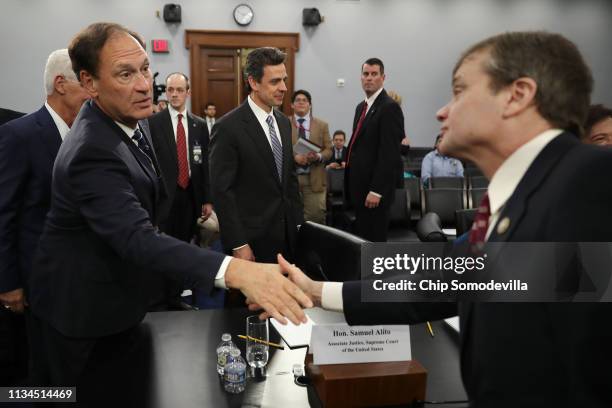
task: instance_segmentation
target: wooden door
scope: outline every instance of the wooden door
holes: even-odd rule
[[[185,46],[190,50],[190,72],[192,87],[192,112],[203,117],[206,102],[212,101],[216,104],[218,117],[239,105],[245,98],[241,59],[253,48],[268,46],[276,47],[287,53],[285,64],[288,76],[287,85],[288,91],[281,109],[288,116],[291,112],[291,104],[290,97],[294,90],[295,54],[299,48],[299,33],[268,33],[241,31],[186,30],[185,39]]]

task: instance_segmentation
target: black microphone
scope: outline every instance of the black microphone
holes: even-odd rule
[[[312,251],[309,251],[307,257],[307,265],[309,266],[313,266],[320,274],[326,281],[330,281],[330,280],[324,272],[321,264],[322,262],[320,257],[316,252]]]

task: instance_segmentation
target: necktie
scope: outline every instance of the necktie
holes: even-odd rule
[[[490,212],[490,205],[488,193],[485,193],[477,210],[472,227],[469,233],[469,242],[473,251],[474,252],[478,252],[483,249],[489,224]]]
[[[207,122],[209,134],[209,136],[212,130],[212,128],[214,124],[213,119],[209,118],[208,117]]]
[[[350,166],[349,165],[352,149],[353,146],[358,136],[360,131],[367,112],[368,106],[367,102],[366,104],[365,102],[359,119],[350,141],[348,153],[346,162],[346,167]]]
[[[298,126],[298,136],[301,138],[306,139],[306,135],[304,126],[303,125],[305,118],[298,118],[297,121],[299,125]]]
[[[136,129],[132,138],[137,144],[139,148],[142,152],[146,154],[152,165],[153,162],[152,153],[148,144],[146,140],[138,127]]]
[[[187,152],[186,137],[185,130],[182,123],[182,119],[183,115],[179,113],[178,116],[177,132],[176,133],[177,156],[178,162],[178,172],[177,183],[181,188],[186,189],[188,185],[189,181],[189,172],[187,156]]]
[[[271,114],[265,119],[269,127],[269,132],[274,158],[278,173],[279,178],[282,182],[282,172],[283,158],[282,147],[279,140],[275,129],[274,120]]]

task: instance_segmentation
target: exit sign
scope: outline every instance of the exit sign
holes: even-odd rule
[[[169,53],[169,45],[168,40],[159,39],[156,39],[152,40],[152,51],[155,53]]]

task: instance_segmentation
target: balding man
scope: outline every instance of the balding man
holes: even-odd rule
[[[67,49],[60,49],[51,53],[47,61],[44,74],[44,84],[47,97],[44,105],[38,111],[5,124],[0,129],[0,212],[0,300],[5,310],[14,313],[23,313],[27,295],[27,281],[33,257],[49,206],[51,185],[51,173],[56,155],[62,142],[85,100],[89,98],[89,94],[80,85],[73,71]]]

